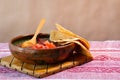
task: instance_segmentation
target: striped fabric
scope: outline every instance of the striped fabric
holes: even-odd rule
[[[42,80],[47,79],[52,79],[50,80],[57,79],[67,79],[71,80],[75,79],[86,80],[120,80],[120,41],[90,41],[91,46],[90,51],[94,59],[90,62],[83,65],[77,66],[73,68],[69,69],[66,70],[55,74],[41,79],[44,79]],[[9,79],[13,80],[17,79],[18,80],[33,80],[37,79],[38,80],[37,78],[30,76],[26,74],[24,74],[14,70],[6,68],[7,67],[0,66],[0,80],[4,80],[8,79],[9,80]],[[11,54],[9,50],[8,43],[0,43],[0,58],[6,56],[11,55]]]

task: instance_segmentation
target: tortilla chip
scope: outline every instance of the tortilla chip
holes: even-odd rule
[[[85,39],[79,36],[68,30],[61,26],[62,25],[56,24],[56,26],[59,32],[60,31],[62,33],[63,33],[72,37],[74,37],[79,38],[81,43],[89,50],[90,46],[89,42]]]
[[[63,40],[67,39],[71,39],[75,37],[70,36],[60,32],[61,31],[54,30],[50,32],[50,40],[56,42],[59,40],[63,41]]]
[[[60,43],[60,45],[63,45],[71,43],[75,43],[76,44],[75,51],[76,52],[78,53],[82,51],[82,55],[83,54],[87,56],[90,56],[91,58],[91,55],[89,51],[90,46],[87,40],[77,35],[66,29],[62,27],[58,24],[56,24],[56,26],[58,30],[55,30],[51,31],[50,35],[50,39],[51,41]]]
[[[82,55],[83,54],[87,56],[91,56],[91,55],[88,49],[80,42],[79,38],[75,38],[71,36],[65,35],[67,34],[62,33],[59,31],[54,30],[52,31],[51,31],[50,35],[50,39],[51,41],[60,43],[60,45],[66,45],[64,44],[74,43],[78,45],[76,52],[78,53],[81,52],[80,50],[82,50]],[[79,49],[79,47],[80,47],[80,48]]]

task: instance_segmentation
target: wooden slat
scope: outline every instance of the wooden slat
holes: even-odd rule
[[[34,66],[36,65],[24,63],[22,67],[22,72],[29,73],[27,74],[33,75]]]
[[[15,69],[19,71],[21,71],[21,67],[23,63],[24,62],[22,62],[19,60],[15,58],[14,58],[13,62],[11,64],[11,68]]]
[[[1,59],[1,65],[3,65],[7,67],[10,67],[11,63],[11,61],[12,61],[14,57],[12,56],[8,56]]]
[[[53,64],[55,65],[51,64],[51,66],[49,63],[48,68],[48,73],[51,74],[55,73],[59,71],[60,71],[61,68],[59,63],[57,64]]]
[[[47,64],[43,65],[36,65],[35,70],[34,68],[34,72],[33,72],[35,77],[43,77],[47,75]]]

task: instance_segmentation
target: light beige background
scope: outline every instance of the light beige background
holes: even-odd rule
[[[46,18],[46,23],[41,31],[41,32],[45,32],[49,33],[51,30],[55,28],[55,23],[58,23],[62,25],[66,28],[83,37],[89,40],[120,40],[120,35],[119,37],[120,31],[120,0],[0,0],[0,42],[6,42],[10,41],[11,38],[19,35],[23,35],[27,34],[34,33],[35,30],[41,18]]]

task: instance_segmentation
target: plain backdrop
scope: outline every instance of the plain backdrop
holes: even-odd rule
[[[46,22],[44,26],[41,31],[41,32],[48,33],[53,29],[55,29],[55,24],[58,23],[75,33],[89,40],[120,40],[120,0],[0,0],[0,42],[8,42],[14,37],[19,35],[23,35],[30,34],[34,33],[42,17],[46,19]]]

